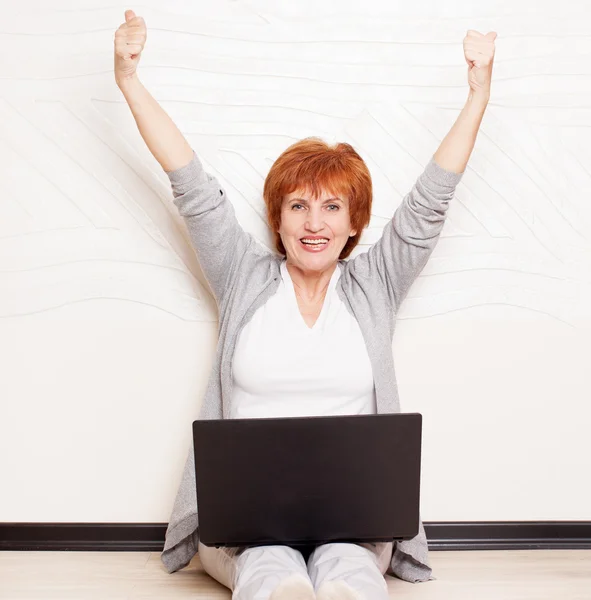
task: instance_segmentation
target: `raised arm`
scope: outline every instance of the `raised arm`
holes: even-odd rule
[[[465,105],[458,118],[440,145],[434,156],[435,161],[444,169],[458,173],[463,173],[473,149],[483,116],[489,100],[495,49],[494,42],[497,36],[496,32],[490,32],[485,35],[473,30],[468,30],[463,42],[465,59],[468,65],[468,72],[469,94]]]
[[[124,13],[126,21],[118,29],[115,34],[114,71],[116,82],[130,108],[140,133],[150,151],[165,171],[173,171],[186,165],[192,160],[193,152],[188,142],[168,115],[142,84],[138,78],[137,69],[147,37],[147,28],[143,18],[135,15],[134,11],[128,10]]]
[[[423,269],[437,242],[443,228],[449,204],[462,177],[475,143],[477,135],[489,98],[496,33],[492,32],[485,35],[469,30],[464,40],[464,52],[468,68],[469,95],[465,105],[453,126],[411,189],[395,212],[391,221],[387,224],[381,237],[367,252],[359,255],[350,262],[350,268],[362,277],[379,277],[385,285],[393,307],[397,311],[408,290]]]
[[[147,36],[147,29],[144,20],[129,9],[125,14],[126,22],[121,25],[115,34],[115,55],[114,60],[115,80],[130,108],[141,135],[149,149],[169,177],[176,206],[184,219],[201,266],[221,310],[226,293],[231,287],[230,276],[237,271],[237,264],[256,243],[252,237],[243,230],[236,219],[233,207],[216,178],[204,171],[202,164],[185,138],[169,116],[141,83],[137,74],[137,68]]]

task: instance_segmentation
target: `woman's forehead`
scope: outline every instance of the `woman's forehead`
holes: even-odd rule
[[[287,194],[286,197],[293,199],[297,199],[310,201],[327,200],[329,199],[347,201],[348,197],[347,194],[342,191],[325,188],[319,188],[316,192],[310,188],[297,188],[297,189]]]

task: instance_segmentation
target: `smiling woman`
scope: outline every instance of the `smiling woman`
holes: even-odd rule
[[[322,216],[327,216],[331,223],[337,223],[328,212],[336,212],[343,223],[337,221],[342,228],[347,221],[350,225],[345,240],[335,258],[346,259],[358,243],[362,232],[370,222],[372,199],[372,180],[366,164],[352,146],[346,143],[339,143],[332,147],[319,138],[308,138],[297,142],[283,152],[274,163],[267,176],[263,191],[269,225],[274,233],[276,249],[280,254],[287,255],[284,238],[288,231],[281,231],[282,222],[292,213],[304,211],[300,228],[322,226]],[[321,237],[326,231],[302,230],[306,237]],[[311,216],[310,209],[313,199],[323,207],[314,210]],[[339,209],[324,207],[334,203]],[[299,199],[303,208],[295,208]]]
[[[352,415],[400,412],[392,353],[395,317],[409,288],[424,267],[442,231],[448,208],[470,155],[488,99],[494,37],[472,33],[466,43],[466,60],[480,64],[469,68],[471,91],[466,107],[384,229],[382,236],[365,252],[346,261],[369,222],[372,200],[372,181],[366,164],[348,143],[331,146],[314,137],[294,143],[277,158],[266,178],[263,194],[278,256],[262,248],[239,224],[232,205],[216,178],[208,173],[182,134],[137,78],[136,69],[146,38],[145,21],[129,10],[115,37],[115,78],[130,107],[143,139],[170,179],[173,195],[220,311],[218,349],[199,419]],[[407,581],[428,581],[431,577],[424,527],[411,540],[370,543],[327,543],[318,545],[306,559],[299,550],[286,545],[225,548],[207,547],[200,543],[193,448],[190,449],[167,530],[162,560],[170,573],[185,567],[197,550],[208,574],[233,590],[233,600],[387,600],[388,592],[384,576],[387,569]],[[376,473],[376,477],[396,477],[395,456],[391,473]]]
[[[339,143],[331,147],[320,138],[306,138],[295,143],[281,154],[270,169],[265,182],[263,194],[267,209],[268,222],[274,234],[277,251],[286,257],[286,267],[293,284],[300,312],[307,325],[312,327],[320,315],[328,286],[339,260],[347,258],[359,241],[362,231],[370,221],[372,198],[372,180],[366,164],[352,146],[346,143]]]

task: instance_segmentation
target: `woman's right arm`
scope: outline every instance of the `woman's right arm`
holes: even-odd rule
[[[114,47],[114,70],[116,82],[130,108],[140,133],[150,151],[166,172],[174,171],[188,164],[193,159],[193,150],[173,121],[142,84],[137,76],[137,69],[147,37],[147,28],[143,18],[135,15],[134,11],[128,10],[125,13],[125,21],[115,33]]]
[[[193,159],[193,150],[176,125],[165,111],[142,84],[136,75],[117,83],[130,108],[137,125],[139,132],[152,154],[166,172],[172,172],[188,164]]]
[[[147,36],[145,21],[129,10],[125,14],[126,22],[122,24],[115,34],[115,80],[130,108],[141,135],[150,151],[168,175],[171,185],[175,204],[184,219],[201,266],[221,311],[227,292],[232,288],[232,281],[240,266],[242,260],[256,243],[252,237],[244,231],[236,219],[234,209],[216,178],[204,171],[202,164],[185,138],[169,116],[141,83],[137,75],[137,67]]]

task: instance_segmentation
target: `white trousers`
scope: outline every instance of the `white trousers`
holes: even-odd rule
[[[309,577],[316,591],[324,581],[342,580],[369,600],[388,600],[387,586],[384,576],[390,564],[393,546],[392,542],[358,544],[344,543],[331,543],[322,545],[313,550],[306,562],[301,552],[288,546],[278,545],[243,548],[223,547],[210,547],[199,543],[198,552],[204,570],[212,577],[232,591],[232,600],[268,600],[273,591],[283,579],[295,573]]]

